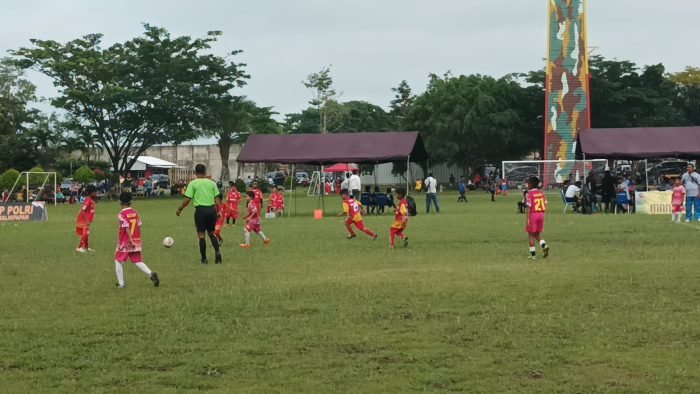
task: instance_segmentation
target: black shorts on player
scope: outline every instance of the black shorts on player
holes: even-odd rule
[[[195,219],[196,232],[203,233],[205,232],[214,233],[217,220],[217,213],[215,207],[198,206],[195,210],[194,220]]]

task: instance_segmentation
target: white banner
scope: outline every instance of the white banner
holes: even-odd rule
[[[666,191],[662,192],[658,191],[651,191],[649,192],[636,192],[636,212],[650,214],[666,214],[670,215],[672,212],[672,191]]]

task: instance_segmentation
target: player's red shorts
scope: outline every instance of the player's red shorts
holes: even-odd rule
[[[544,228],[544,219],[545,215],[542,213],[531,213],[529,219],[528,224],[526,227],[526,232],[531,233],[539,233],[543,232]]]
[[[117,251],[115,254],[115,261],[120,262],[118,263],[123,263],[129,260],[133,263],[139,263],[143,262],[142,252],[140,251],[131,252],[121,251]]]
[[[349,218],[346,221],[346,225],[356,224],[354,225],[360,230],[364,230],[365,228],[364,224],[362,220],[358,221],[354,221],[353,219]]]
[[[76,227],[76,235],[81,236],[79,237],[88,236],[90,232],[90,228]]]
[[[258,233],[261,232],[261,223],[259,223],[253,224],[249,223],[244,227],[250,232]]]
[[[673,207],[673,213],[682,213],[684,210],[684,208],[682,204],[678,205],[674,204]]]
[[[239,215],[238,210],[230,209],[229,208],[226,212],[225,218],[227,219],[229,218],[238,219]]]

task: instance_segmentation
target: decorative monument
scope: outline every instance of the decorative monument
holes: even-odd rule
[[[586,29],[585,0],[549,0],[548,58],[546,68],[546,80],[545,147],[544,160],[575,160],[576,140],[579,130],[590,127],[590,97]],[[552,164],[557,167],[549,170],[558,181],[569,176],[574,170],[574,161]]]

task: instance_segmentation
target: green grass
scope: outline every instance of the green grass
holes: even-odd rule
[[[490,392],[700,392],[700,282],[696,225],[672,225],[668,216],[595,216],[561,215],[561,202],[552,195],[544,235],[553,250],[548,260],[529,263],[522,215],[515,214],[516,195],[490,203],[485,194],[472,194],[468,205],[454,203],[455,195],[441,195],[443,214],[412,217],[407,232],[412,242],[408,249],[388,249],[389,216],[365,218],[367,226],[381,233],[377,242],[363,236],[348,242],[340,219],[330,215],[318,222],[306,215],[264,222],[264,230],[274,241],[265,249],[256,238],[251,250],[240,250],[241,226],[225,228],[224,265],[199,265],[190,207],[180,219],[175,216],[176,200],[137,201],[134,206],[144,218],[145,262],[160,275],[163,284],[156,290],[136,267],[125,266],[127,290],[115,290],[113,252],[116,240],[116,203],[99,203],[90,245],[98,252],[84,257],[73,252],[78,240],[73,234],[77,206],[50,208],[48,224],[0,224],[0,386],[3,392],[322,392]],[[299,198],[297,212],[311,213],[317,200]],[[160,246],[165,235],[177,240],[172,250]],[[334,213],[338,200],[330,199],[326,204]],[[420,209],[425,206],[422,195],[417,197]]]

